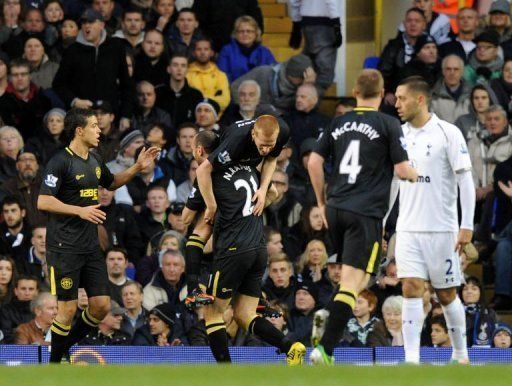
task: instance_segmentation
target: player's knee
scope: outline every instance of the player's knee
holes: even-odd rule
[[[419,298],[423,297],[424,289],[424,282],[420,280],[410,279],[404,279],[402,282],[402,288],[403,294],[405,298]]]
[[[107,297],[106,299],[96,299],[93,301],[89,300],[89,311],[91,315],[97,319],[101,320],[109,313],[111,309],[111,304]]]
[[[448,305],[454,301],[457,295],[456,290],[455,288],[449,288],[451,289],[436,290],[436,293],[440,303],[444,306]]]
[[[76,314],[77,306],[76,302],[67,302],[65,303],[60,303],[58,309],[58,314],[56,318],[59,322],[66,325],[70,325],[72,321],[75,314]]]
[[[256,315],[253,313],[251,313],[243,311],[235,311],[233,316],[238,326],[243,328],[247,330],[247,329],[249,325],[252,320]]]

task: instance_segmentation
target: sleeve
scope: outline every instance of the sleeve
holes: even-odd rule
[[[334,122],[322,133],[321,133],[313,150],[316,153],[320,154],[324,159],[328,159],[331,154],[332,140],[332,129],[334,126]]]
[[[97,160],[100,164],[101,171],[101,175],[99,181],[99,185],[100,185],[105,188],[107,188],[111,186],[114,180],[114,176],[111,172],[110,170],[104,162],[100,159]]]
[[[472,177],[471,172],[467,170],[457,174],[457,182],[459,189],[460,193],[459,195],[460,199],[461,211],[461,223],[460,228],[463,229],[473,230],[474,224],[474,215],[476,203],[476,192]]]
[[[288,13],[293,22],[297,22],[302,20],[302,17],[300,13],[300,9],[301,1],[303,0],[288,0]]]
[[[225,131],[231,133],[226,136],[217,148],[209,155],[208,160],[212,165],[214,169],[220,167],[239,159],[239,150],[244,147],[243,144],[244,137],[241,132],[240,132],[242,128],[236,127],[232,127],[237,126],[236,122],[234,125],[229,128],[229,129]],[[242,131],[245,133],[245,130]]]
[[[459,129],[453,126],[447,134],[448,141],[447,154],[452,170],[456,173],[460,173],[464,171],[468,171],[472,169],[471,161],[467,145],[463,136]]]
[[[25,324],[24,324],[22,325],[21,325],[17,328],[15,333],[14,344],[23,345],[30,344],[29,338]]]
[[[58,155],[49,160],[44,172],[40,190],[40,194],[43,195],[57,196],[60,189],[65,172],[66,168],[66,159]]]
[[[392,120],[388,125],[389,145],[390,157],[393,164],[397,164],[408,160],[408,155],[406,150],[405,139],[403,133],[402,128],[398,120]]]
[[[337,0],[327,0],[326,3],[329,16],[327,16],[331,19],[341,18],[341,12],[339,8],[339,3],[341,3]]]
[[[205,204],[202,196],[200,191],[198,187],[197,180],[194,183],[189,195],[186,203],[186,207],[191,210],[198,212],[203,210],[205,208]]]

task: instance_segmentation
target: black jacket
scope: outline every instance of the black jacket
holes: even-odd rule
[[[163,158],[159,161],[159,165],[166,176],[170,177],[174,182],[177,186],[188,179],[188,172],[190,163],[192,159],[187,159],[183,153],[179,149],[177,145],[170,149],[165,158]]]
[[[311,335],[313,324],[313,319],[316,309],[313,309],[309,314],[305,314],[293,307],[290,312],[287,325],[290,332],[289,337],[293,337],[293,341],[299,341],[309,348],[311,345]]]
[[[119,330],[115,331],[110,335],[105,335],[97,329],[96,330],[87,334],[78,344],[86,346],[104,346],[117,345],[130,345],[132,337],[124,331]]]
[[[136,83],[144,80],[150,82],[153,86],[158,87],[165,85],[169,83],[169,76],[167,72],[167,68],[169,61],[168,55],[164,53],[160,57],[158,61],[154,64],[151,63],[151,59],[142,51],[135,57],[133,78]]]
[[[168,141],[166,147],[170,144],[174,144],[176,141],[176,130],[172,124],[170,116],[168,112],[158,107],[155,107],[145,116],[139,108],[136,108],[134,114],[131,119],[130,130],[140,130],[146,137],[153,124],[159,124],[164,126],[164,131],[165,137]]]
[[[265,281],[262,290],[268,300],[277,300],[287,305],[288,309],[292,309],[295,303],[296,281],[294,277],[290,277],[290,285],[285,288],[280,287],[276,287],[269,276]]]
[[[384,80],[386,92],[394,92],[399,82],[400,69],[402,69],[405,65],[405,44],[401,33],[396,38],[389,40],[381,54],[378,68],[382,73]]]
[[[38,135],[29,139],[27,142],[27,147],[31,147],[36,151],[39,156],[40,165],[46,165],[50,158],[59,150],[65,147],[65,145],[62,140],[64,135],[60,135],[60,139],[57,139],[50,134],[47,129],[43,129],[41,133]]]
[[[177,128],[181,123],[188,122],[195,122],[195,109],[198,103],[202,101],[203,97],[202,93],[198,90],[189,86],[187,81],[185,79],[185,86],[177,93],[172,90],[168,84],[157,88],[156,90],[157,96],[156,101],[156,105],[169,113],[173,127]],[[174,142],[176,139],[168,138]]]
[[[152,237],[158,233],[169,229],[169,225],[165,219],[162,223],[156,221],[152,216],[150,211],[148,209],[144,208],[140,214],[136,218],[136,220],[140,230],[142,239],[142,244],[145,250],[148,244]]]
[[[300,152],[300,147],[303,141],[308,138],[317,138],[329,124],[331,120],[330,118],[314,109],[308,113],[298,111],[294,109],[294,110],[284,117],[284,119],[290,128],[290,138],[294,146],[293,154],[298,155]]]
[[[28,322],[34,318],[34,316],[30,309],[30,301],[21,301],[14,299],[8,304],[3,306],[0,310],[0,329],[3,333],[4,337],[3,343],[8,344],[14,343],[15,331],[20,324]]]
[[[8,255],[12,257],[15,261],[24,259],[28,252],[31,245],[30,238],[31,240],[31,231],[25,221],[21,231],[17,236],[10,234],[5,222],[0,224],[0,254],[4,255]],[[16,246],[12,245],[16,244]]]

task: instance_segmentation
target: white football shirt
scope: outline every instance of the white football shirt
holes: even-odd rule
[[[457,208],[457,186],[456,173],[471,169],[471,162],[465,140],[460,130],[456,126],[439,119],[433,112],[427,123],[421,128],[414,128],[408,123],[402,125],[406,149],[412,164],[417,170],[419,175],[418,182],[412,183],[405,181],[400,181],[400,201],[397,231],[424,232],[457,232],[459,228]]]

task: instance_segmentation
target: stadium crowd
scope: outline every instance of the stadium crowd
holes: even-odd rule
[[[188,310],[183,304],[187,294],[184,251],[189,230],[180,217],[192,188],[198,165],[192,155],[192,139],[202,129],[219,133],[234,122],[268,113],[282,117],[290,129],[290,141],[282,151],[272,181],[281,196],[263,212],[269,260],[264,283],[264,296],[283,316],[268,319],[291,338],[310,346],[315,313],[322,313],[340,279],[341,266],[336,261],[307,172],[307,161],[317,139],[333,118],[353,110],[356,101],[349,97],[340,99],[332,117],[318,112],[324,92],[333,83],[336,50],[342,43],[339,14],[333,0],[316,1],[308,8],[296,0],[289,0],[289,14],[294,22],[289,44],[298,49],[304,37],[304,52],[278,64],[270,49],[262,45],[263,19],[257,0],[1,0],[0,13],[0,197],[3,221],[0,225],[0,344],[48,344],[49,329],[57,312],[57,298],[50,294],[50,276],[45,258],[46,214],[37,210],[37,199],[42,180],[42,171],[52,154],[68,144],[63,120],[70,107],[93,108],[102,132],[98,152],[114,174],[132,166],[143,145],[161,147],[159,160],[115,193],[100,187],[97,198],[108,218],[98,229],[109,277],[112,307],[94,334],[89,334],[80,345],[208,345],[202,309]],[[412,75],[422,75],[432,86],[431,113],[458,126],[466,138],[472,162],[477,198],[475,241],[463,251],[462,269],[479,259],[494,269],[495,298],[484,299],[483,283],[476,276],[467,277],[460,293],[466,310],[468,347],[511,347],[511,327],[498,321],[495,310],[512,310],[512,127],[512,31],[510,2],[501,0],[459,9],[452,24],[448,16],[433,10],[434,0],[413,0],[395,37],[384,48],[377,66],[384,76],[386,95],[380,110],[396,116],[394,91],[400,80]],[[386,224],[381,272],[360,295],[340,347],[402,346],[401,289],[394,259],[394,225],[397,215],[396,207]],[[431,288],[424,288],[425,325],[422,335],[422,346],[450,347],[445,319]],[[230,309],[224,315],[231,346],[257,346],[266,344],[238,326]],[[212,248],[207,245],[201,280],[206,285]],[[87,307],[87,293],[79,292],[79,310]]]

